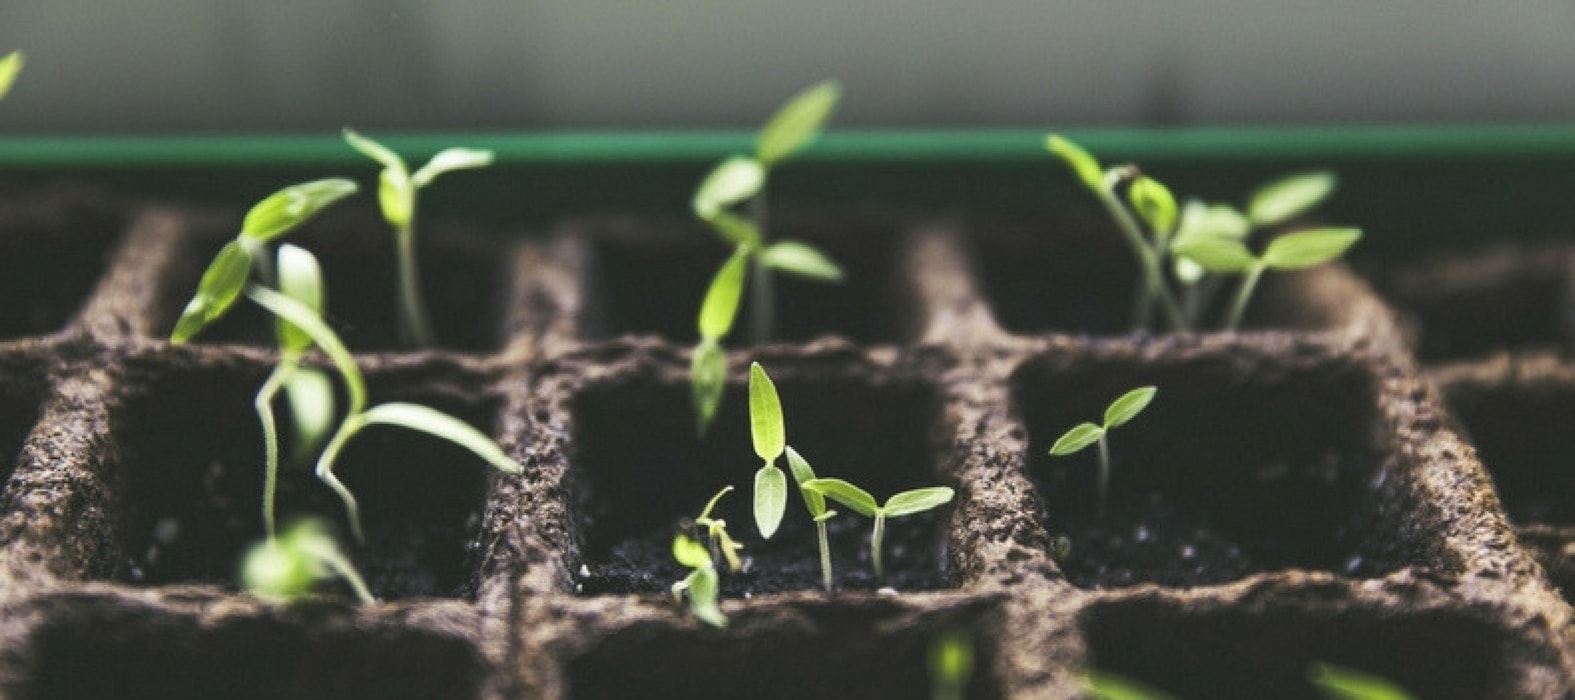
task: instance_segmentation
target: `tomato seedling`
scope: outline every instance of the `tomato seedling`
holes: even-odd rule
[[[955,492],[950,487],[929,487],[900,492],[890,497],[885,504],[879,504],[871,494],[847,481],[834,478],[816,478],[805,483],[804,488],[818,493],[847,507],[858,514],[872,518],[874,522],[871,539],[872,563],[877,579],[883,578],[882,550],[885,522],[888,518],[907,516],[934,509],[952,501]]]
[[[1107,510],[1110,461],[1107,439],[1109,431],[1130,421],[1145,409],[1155,396],[1157,389],[1151,385],[1131,390],[1119,397],[1107,407],[1101,425],[1085,422],[1073,427],[1061,436],[1050,448],[1049,455],[1062,456],[1073,454],[1097,442],[1099,455],[1099,469],[1097,483],[1097,497],[1098,517],[1103,520]]]

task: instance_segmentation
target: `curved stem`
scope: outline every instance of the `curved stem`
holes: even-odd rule
[[[877,580],[884,579],[881,552],[881,546],[883,538],[885,514],[878,510],[875,516],[872,538],[872,557],[874,570]]]
[[[826,523],[822,520],[816,522],[824,589],[829,592],[833,589],[833,571],[830,557]]]
[[[399,316],[399,327],[402,339],[407,345],[420,348],[430,347],[434,342],[428,313],[424,305],[414,247],[414,205],[412,204],[411,220],[395,230],[400,301]]]
[[[372,604],[377,601],[371,594],[366,584],[349,560],[337,548],[329,547],[313,547],[310,551],[317,559],[350,585],[354,593],[363,604]]]
[[[1238,328],[1248,302],[1254,289],[1266,268],[1261,262],[1250,268],[1236,296],[1226,323],[1225,330],[1234,331]]]
[[[338,495],[344,504],[351,530],[357,542],[365,543],[365,539],[357,502],[354,496],[332,471],[334,464],[347,441],[367,424],[362,414],[355,414],[347,417],[323,451],[316,466],[315,472],[317,477]]]
[[[294,372],[297,366],[293,359],[285,357],[274,368],[256,395],[254,405],[263,432],[265,452],[265,479],[262,504],[262,516],[267,536],[272,541],[276,536],[275,503],[279,457],[278,435],[271,404],[278,392]]]
[[[1149,296],[1157,300],[1172,330],[1185,332],[1189,329],[1179,307],[1164,282],[1163,272],[1160,267],[1158,253],[1144,238],[1137,223],[1109,189],[1105,188],[1098,191],[1100,201],[1112,217],[1139,261]]]

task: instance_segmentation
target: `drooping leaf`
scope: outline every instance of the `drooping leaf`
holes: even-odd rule
[[[1049,452],[1050,455],[1061,456],[1076,453],[1097,441],[1105,433],[1103,428],[1090,422],[1085,422],[1073,427],[1065,433],[1054,443]]]
[[[774,383],[759,363],[755,362],[751,366],[748,391],[752,438],[755,452],[767,464],[773,463],[785,450],[785,428],[781,405]]]
[[[13,86],[16,79],[24,65],[25,59],[22,51],[18,50],[7,54],[4,58],[0,58],[0,99],[3,99]]]
[[[714,627],[722,628],[727,625],[726,617],[721,611],[718,603],[719,587],[719,575],[713,566],[694,570],[688,588],[692,614],[701,621]]]
[[[813,516],[817,516],[826,510],[824,497],[819,492],[803,488],[804,483],[817,478],[810,464],[793,447],[789,446],[785,448],[786,458],[795,481],[800,488],[800,492],[805,501],[808,512]]]
[[[454,147],[446,149],[437,154],[411,176],[411,180],[416,188],[424,188],[440,175],[459,170],[483,168],[492,165],[496,155],[490,150]]]
[[[1102,192],[1105,188],[1104,174],[1098,161],[1078,145],[1055,134],[1051,134],[1046,137],[1046,146],[1049,151],[1064,160],[1086,187],[1095,192]]]
[[[1249,198],[1248,215],[1253,224],[1260,227],[1276,225],[1294,218],[1314,208],[1332,193],[1336,185],[1336,176],[1330,171],[1314,171],[1289,175],[1261,187]]]
[[[335,333],[324,323],[319,315],[298,302],[267,288],[252,285],[246,289],[247,296],[273,314],[290,322],[311,337],[313,343],[325,353],[334,364],[346,386],[349,399],[349,414],[359,413],[365,405],[366,393],[364,378],[349,351]]]
[[[366,425],[390,425],[426,433],[446,440],[471,452],[501,471],[513,474],[521,473],[524,469],[509,457],[490,437],[460,419],[429,407],[409,403],[393,402],[378,405],[366,410],[361,416]]]
[[[259,241],[268,241],[285,234],[306,222],[332,204],[356,192],[358,188],[355,182],[340,178],[330,178],[289,186],[278,191],[253,206],[244,219],[240,236]]]
[[[335,400],[330,378],[325,372],[312,368],[300,367],[285,381],[284,388],[295,430],[295,442],[294,455],[297,461],[307,460],[320,447],[334,428]]]
[[[343,137],[350,146],[378,163],[387,169],[406,173],[408,169],[404,159],[395,152],[378,142],[357,132],[346,126],[342,131]]]
[[[726,372],[726,359],[722,348],[713,340],[702,340],[693,351],[690,374],[691,378],[692,400],[696,412],[698,433],[703,435],[715,417],[724,395]]]
[[[711,556],[706,546],[700,542],[684,534],[680,533],[675,536],[672,547],[672,552],[676,561],[687,568],[698,569],[712,566]]]
[[[1258,261],[1240,240],[1221,237],[1200,237],[1177,242],[1173,248],[1173,255],[1193,261],[1208,271],[1221,274],[1233,274],[1240,273],[1252,268]]]
[[[1127,194],[1133,208],[1144,222],[1161,238],[1168,237],[1176,223],[1178,214],[1176,201],[1168,188],[1158,181],[1146,176],[1140,176],[1129,188]]]
[[[278,250],[277,265],[278,282],[281,293],[297,301],[319,315],[323,313],[324,303],[321,269],[315,256],[304,249],[290,244],[282,244]],[[302,352],[311,347],[311,339],[302,331],[286,321],[279,319],[276,325],[276,333],[281,348],[287,351]]]
[[[771,465],[765,465],[757,471],[754,481],[754,492],[753,515],[762,538],[769,539],[778,528],[785,512],[787,496],[786,478],[781,469]]]
[[[203,274],[193,299],[187,304],[172,333],[171,342],[179,344],[186,342],[227,313],[246,286],[253,262],[252,248],[241,241],[231,241],[223,247]]]
[[[761,252],[761,259],[768,267],[801,276],[819,280],[836,282],[843,280],[844,272],[836,263],[819,250],[809,245],[798,241],[784,240],[771,245]]]
[[[733,486],[729,485],[719,490],[706,504],[696,520],[704,520],[710,518],[712,512],[721,499],[733,490]]]
[[[1314,663],[1310,671],[1309,678],[1328,700],[1412,700],[1413,696],[1397,684],[1387,679],[1365,672],[1324,663]]]
[[[817,478],[804,483],[803,487],[820,493],[827,498],[837,502],[866,517],[874,517],[881,510],[874,497],[866,491],[844,480],[835,478]]]
[[[1359,229],[1345,228],[1333,228],[1302,231],[1283,235],[1270,242],[1263,256],[1263,261],[1269,268],[1277,270],[1291,270],[1308,268],[1328,262],[1341,256],[1360,239],[1362,234]]]
[[[1089,670],[1084,677],[1085,686],[1094,700],[1175,700],[1173,696],[1126,677],[1099,671]]]
[[[736,318],[746,279],[750,254],[748,249],[740,246],[718,271],[708,288],[701,305],[697,323],[697,327],[702,340],[720,341],[729,334]]]
[[[708,220],[728,207],[752,198],[759,194],[765,182],[765,169],[759,161],[748,157],[736,156],[720,162],[702,181],[695,192],[692,204],[695,214],[702,219]]]
[[[802,91],[787,101],[762,128],[757,139],[756,152],[757,158],[768,167],[802,150],[818,135],[836,108],[841,96],[840,86],[836,81],[828,80],[816,84]]]
[[[1104,414],[1104,426],[1106,430],[1114,428],[1129,422],[1146,408],[1152,400],[1157,392],[1156,387],[1149,386],[1132,389],[1125,393],[1110,404]]]
[[[954,496],[954,489],[947,487],[929,487],[900,492],[890,497],[883,508],[887,517],[898,517],[930,510],[950,502]]]

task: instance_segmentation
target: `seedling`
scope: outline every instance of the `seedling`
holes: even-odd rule
[[[1314,663],[1309,671],[1309,680],[1330,700],[1411,700],[1414,696],[1390,680],[1361,671],[1325,663]]]
[[[0,59],[0,100],[7,95],[24,65],[25,59],[22,51],[18,50],[10,53]]]
[[[712,560],[725,559],[730,570],[736,572],[742,568],[742,562],[737,553],[743,547],[728,534],[726,520],[711,517],[712,512],[720,499],[733,490],[733,486],[729,485],[723,488],[708,501],[701,513],[694,521],[696,527],[706,534]]]
[[[866,491],[842,479],[828,478],[816,478],[805,483],[804,488],[814,491],[849,508],[860,515],[873,518],[874,522],[871,540],[873,569],[877,578],[883,578],[882,543],[886,519],[915,514],[933,509],[952,501],[955,492],[950,487],[929,487],[900,492],[890,497],[884,505],[878,504],[874,497]]]
[[[774,334],[774,271],[780,271],[814,280],[836,282],[844,277],[841,268],[815,247],[798,240],[768,241],[767,184],[771,167],[801,151],[818,136],[840,99],[840,87],[831,80],[814,85],[789,100],[759,131],[754,156],[734,156],[719,163],[699,184],[692,201],[693,212],[735,251],[714,278],[702,303],[699,318],[700,343],[695,350],[692,369],[694,401],[701,433],[708,426],[720,402],[726,363],[719,344],[730,332],[746,279],[751,280],[751,339],[756,344],[767,342]],[[731,208],[748,202],[748,217],[735,213]]]
[[[1125,676],[1102,671],[1088,670],[1083,677],[1084,685],[1090,696],[1096,700],[1174,700],[1174,696],[1163,692]]]
[[[394,229],[398,268],[400,333],[407,344],[416,347],[430,347],[434,342],[430,319],[424,304],[415,256],[415,222],[417,210],[417,192],[427,186],[441,174],[456,170],[481,168],[491,165],[495,159],[493,151],[464,148],[449,148],[438,153],[421,168],[412,174],[402,157],[386,147],[346,127],[342,133],[346,141],[354,148],[383,166],[379,179],[379,204],[385,219]]]
[[[838,513],[826,508],[825,497],[817,491],[805,488],[805,484],[817,478],[810,464],[793,447],[787,446],[785,452],[789,466],[806,507],[816,526],[817,532],[817,540],[823,577],[823,588],[831,592],[833,585],[833,572],[826,523]]]
[[[376,602],[365,583],[329,533],[327,525],[320,520],[306,519],[292,524],[281,537],[270,536],[250,548],[245,556],[240,573],[242,588],[261,598],[282,602],[294,601],[306,596],[319,582],[336,577],[343,579],[362,603],[371,604]]]
[[[1245,274],[1232,304],[1224,328],[1233,331],[1237,329],[1251,295],[1264,272],[1268,270],[1289,271],[1313,267],[1340,257],[1361,237],[1361,230],[1352,228],[1325,228],[1285,234],[1271,241],[1261,256],[1254,256],[1244,242],[1226,237],[1199,237],[1176,244],[1176,254],[1195,262],[1207,271],[1222,274]]]
[[[753,446],[757,455],[765,463],[756,473],[754,480],[753,515],[762,538],[769,539],[779,527],[786,505],[786,481],[782,470],[774,463],[785,451],[785,428],[780,401],[774,383],[757,361],[751,365],[749,385],[749,408]]]
[[[1130,390],[1115,400],[1106,408],[1102,425],[1086,422],[1073,427],[1060,437],[1050,448],[1049,455],[1062,456],[1073,454],[1097,442],[1100,462],[1097,487],[1098,517],[1103,520],[1107,510],[1110,463],[1107,436],[1109,430],[1129,422],[1145,409],[1158,391],[1153,385]]]
[[[670,587],[674,598],[679,601],[687,594],[692,612],[697,619],[718,628],[726,627],[727,620],[721,611],[718,601],[719,591],[719,576],[711,556],[706,547],[686,534],[681,532],[674,537],[673,554],[677,562],[692,570],[687,577]]]
[[[943,633],[935,638],[930,645],[928,657],[928,666],[931,678],[932,696],[935,700],[963,700],[974,669],[974,655],[973,640],[965,630],[955,629]]]

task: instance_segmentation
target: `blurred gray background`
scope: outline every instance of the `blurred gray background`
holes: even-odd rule
[[[924,127],[1068,124],[1149,125],[1355,123],[1481,123],[1575,121],[1575,2],[1391,1],[1270,2],[1123,0],[1076,2],[727,1],[553,0],[510,2],[443,2],[408,0],[7,0],[0,7],[0,49],[25,48],[30,62],[0,114],[0,132],[61,134],[331,132],[348,123],[367,130],[499,130],[752,127],[789,94],[821,77],[838,77],[847,89],[839,127]]]

